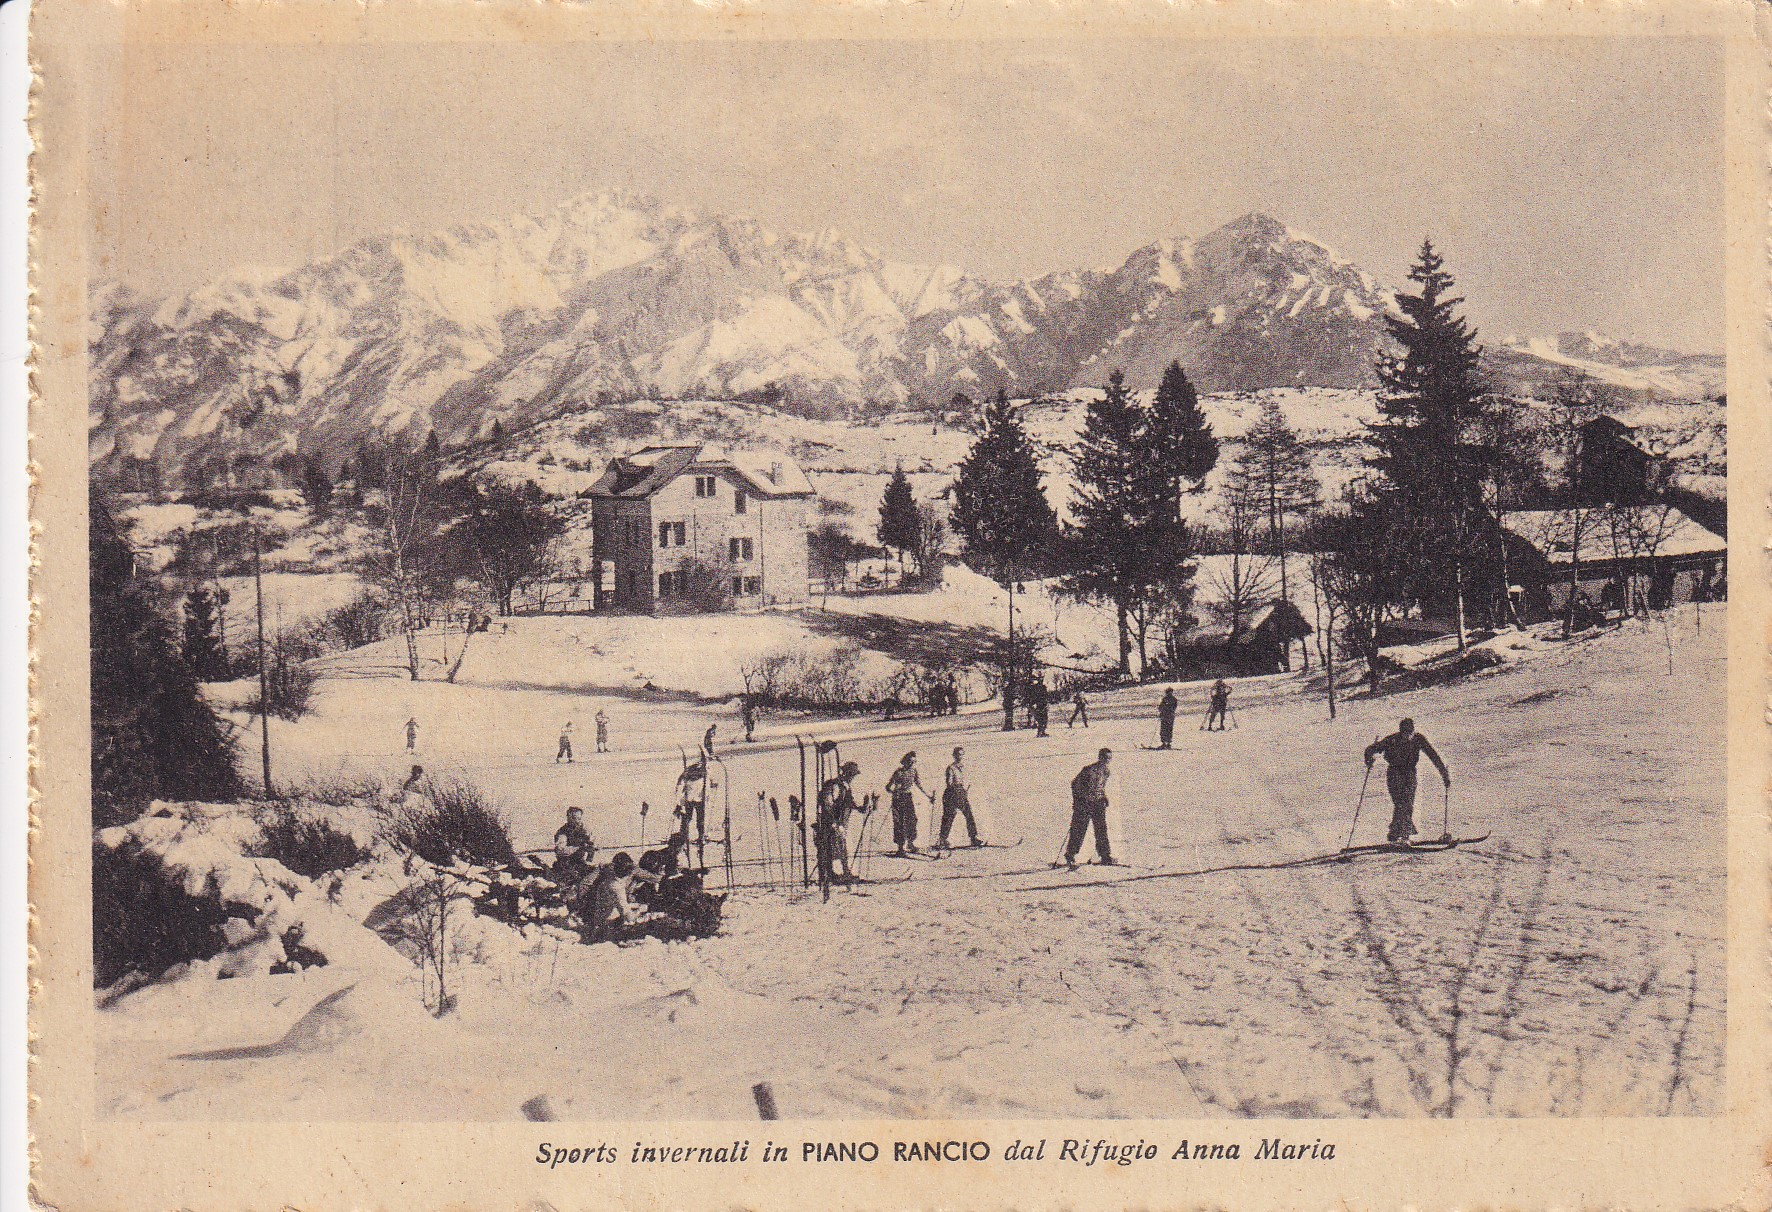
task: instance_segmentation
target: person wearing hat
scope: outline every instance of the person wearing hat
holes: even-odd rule
[[[848,824],[857,807],[852,785],[862,769],[855,761],[845,761],[837,774],[827,781],[819,791],[814,833],[818,852],[818,864],[822,880],[838,882],[853,882],[855,877],[850,865],[848,834]]]
[[[1159,703],[1158,711],[1159,719],[1159,747],[1163,749],[1172,749],[1175,722],[1178,705],[1178,700],[1173,686],[1167,688]]]
[[[1215,681],[1210,694],[1208,712],[1205,724],[1205,730],[1214,730],[1214,720],[1217,725],[1216,730],[1224,731],[1230,695],[1230,686],[1221,678]]]
[[[922,786],[916,763],[917,753],[909,750],[903,757],[886,784],[886,789],[891,796],[891,805],[895,854],[900,857],[919,852],[916,843],[918,823],[913,791],[922,792],[934,807],[935,795]]]
[[[1446,787],[1450,787],[1450,776],[1446,764],[1425,736],[1415,731],[1414,721],[1409,717],[1399,721],[1398,731],[1366,747],[1364,757],[1368,770],[1381,752],[1387,760],[1387,789],[1393,802],[1393,816],[1386,839],[1391,843],[1408,842],[1415,834],[1413,811],[1417,788],[1417,768],[1419,759],[1424,753],[1438,770]]]

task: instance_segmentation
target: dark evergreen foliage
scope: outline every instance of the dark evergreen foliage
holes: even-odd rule
[[[151,799],[231,801],[243,790],[234,765],[234,749],[222,723],[200,695],[196,674],[176,651],[168,621],[158,612],[149,585],[136,573],[134,556],[115,520],[108,501],[94,493],[89,510],[90,632],[92,808],[96,826],[132,819]]]
[[[229,677],[228,659],[221,633],[215,597],[207,587],[198,587],[187,596],[184,606],[182,657],[199,681],[219,681]]]
[[[881,543],[900,552],[901,557],[917,545],[920,523],[912,488],[903,468],[899,466],[895,470],[883,495],[875,534]]]
[[[953,489],[952,523],[970,567],[1006,587],[1047,570],[1055,554],[1058,536],[1057,518],[1046,496],[1033,444],[1027,434],[1018,409],[1001,393],[983,409],[982,430],[959,465]]]

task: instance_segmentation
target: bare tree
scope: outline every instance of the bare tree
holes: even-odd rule
[[[1564,638],[1575,630],[1576,605],[1579,593],[1582,548],[1594,540],[1602,511],[1592,504],[1592,486],[1582,482],[1584,428],[1601,413],[1589,380],[1573,370],[1559,381],[1550,404],[1550,423],[1545,435],[1549,454],[1558,467],[1560,504],[1552,532],[1541,537],[1540,549],[1548,552],[1566,548],[1570,554],[1569,589],[1564,612]]]
[[[1229,566],[1221,562],[1210,568],[1205,577],[1215,599],[1210,608],[1228,628],[1233,643],[1241,638],[1250,616],[1276,594],[1278,562],[1273,556],[1256,552],[1257,541],[1267,525],[1260,485],[1242,475],[1240,469],[1234,468],[1217,512],[1230,552]]]

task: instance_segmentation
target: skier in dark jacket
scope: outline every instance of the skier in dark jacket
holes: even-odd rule
[[[860,773],[860,764],[849,761],[842,764],[837,775],[826,781],[819,791],[814,828],[818,864],[822,878],[829,882],[852,882],[856,879],[850,863],[849,822],[858,809],[853,790],[853,782]]]
[[[577,806],[568,808],[565,821],[555,834],[553,841],[554,861],[552,872],[556,881],[563,884],[579,882],[589,874],[596,848],[585,827],[583,809]]]
[[[1037,730],[1036,735],[1040,737],[1048,736],[1050,701],[1050,695],[1043,678],[1036,678],[1029,689],[1031,722]]]
[[[1207,730],[1213,730],[1213,724],[1216,719],[1217,730],[1223,731],[1225,727],[1228,705],[1231,691],[1227,683],[1222,679],[1218,679],[1213,685],[1210,696],[1208,713],[1205,726]]]
[[[1158,710],[1159,718],[1160,747],[1164,749],[1172,748],[1175,720],[1178,707],[1178,700],[1173,687],[1168,687],[1160,701]]]
[[[1393,815],[1386,840],[1392,843],[1408,842],[1416,832],[1412,817],[1417,787],[1417,767],[1420,756],[1425,754],[1439,772],[1446,787],[1450,786],[1450,774],[1443,760],[1425,736],[1417,733],[1412,719],[1404,718],[1399,723],[1398,731],[1369,745],[1364,752],[1365,764],[1370,768],[1376,756],[1382,752],[1387,762],[1387,788],[1393,803]]]

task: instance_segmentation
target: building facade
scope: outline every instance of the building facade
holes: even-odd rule
[[[653,613],[726,607],[750,608],[803,601],[808,597],[809,576],[807,535],[816,494],[803,471],[789,460],[769,453],[731,452],[703,445],[650,446],[613,460],[589,491],[593,517],[593,556],[599,609]]]

